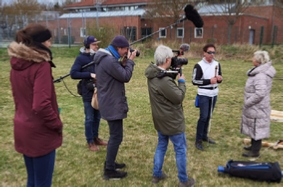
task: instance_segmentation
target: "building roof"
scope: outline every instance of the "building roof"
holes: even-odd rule
[[[202,15],[211,14],[225,14],[229,12],[229,8],[230,9],[234,10],[232,9],[235,7],[235,3],[231,4],[222,4],[206,5],[201,7],[198,11],[198,13]]]
[[[95,11],[89,12],[71,13],[64,14],[60,16],[60,19],[71,18],[88,18],[105,17],[111,17],[128,16],[142,16],[145,12],[145,10],[141,9],[137,9],[135,10],[131,10],[115,11],[103,12]]]
[[[146,3],[151,0],[81,0],[81,2],[70,4],[65,7],[66,8],[83,7],[91,7],[95,6],[96,2],[99,2],[100,6],[118,5],[129,4],[146,4]]]

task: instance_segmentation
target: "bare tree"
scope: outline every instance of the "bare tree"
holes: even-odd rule
[[[228,26],[228,44],[230,44],[231,40],[232,29],[237,20],[246,10],[250,5],[249,1],[245,0],[211,0],[206,2],[207,10],[209,10],[207,13],[211,14],[216,16],[223,15],[224,19]]]
[[[155,23],[162,23],[167,25],[171,25],[172,21],[176,21],[180,19],[185,16],[184,13],[184,8],[187,4],[191,4],[194,5],[199,2],[201,1],[199,0],[151,0],[148,4],[145,10],[146,10],[145,17],[146,18],[150,20],[154,20]],[[173,25],[176,26],[178,25]]]
[[[164,19],[169,18],[173,18],[176,20],[180,18],[182,10],[188,2],[187,0],[153,0],[147,5],[146,10],[146,14],[147,18],[155,19],[156,18],[160,18]]]

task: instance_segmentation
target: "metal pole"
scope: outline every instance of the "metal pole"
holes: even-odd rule
[[[184,38],[185,35],[184,34],[185,30],[184,25],[184,20],[183,23],[183,29],[182,42],[183,44]]]
[[[58,44],[60,44],[60,24],[59,17],[59,13],[57,13],[57,30],[58,28],[57,38],[58,42],[57,40]]]
[[[99,5],[100,7],[98,0],[96,0],[96,25],[98,29],[99,27],[99,16],[98,18],[99,15],[99,11],[98,13],[99,9]]]

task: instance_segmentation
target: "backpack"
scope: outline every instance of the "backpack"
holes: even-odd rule
[[[272,163],[270,162],[263,162],[243,161],[237,161],[229,160],[226,165],[226,167],[219,166],[218,168],[218,172],[222,172],[227,173],[231,176],[246,178],[258,181],[275,182],[280,183],[281,179],[282,179],[282,175],[279,163],[277,162]]]

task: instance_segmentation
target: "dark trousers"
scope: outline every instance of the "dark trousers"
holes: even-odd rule
[[[23,154],[26,167],[28,177],[27,182],[27,187],[50,187],[52,184],[52,177],[54,169],[55,159],[55,150],[43,156],[37,157],[29,157]]]
[[[262,144],[262,140],[257,140],[251,139],[251,151],[255,153],[258,153],[260,151]]]
[[[116,157],[118,153],[119,147],[123,139],[123,120],[121,119],[119,120],[107,121],[109,126],[109,130],[110,136],[108,143],[107,149],[106,162],[105,168],[110,170],[114,170],[115,168],[115,163]]]
[[[208,129],[210,117],[213,110],[215,106],[217,100],[217,96],[213,97],[203,96],[204,95],[199,95],[199,102],[200,116],[197,124],[196,135],[196,141],[201,141],[199,140],[207,139]],[[213,104],[212,102],[213,100]]]

